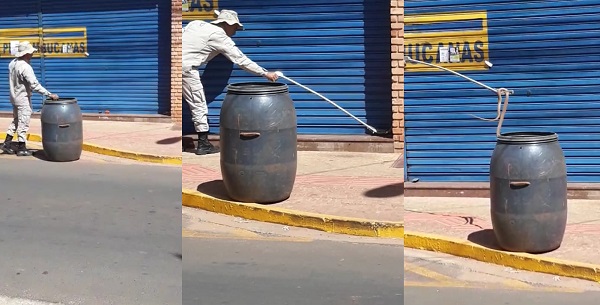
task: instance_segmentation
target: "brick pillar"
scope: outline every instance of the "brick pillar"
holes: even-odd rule
[[[181,124],[182,120],[182,51],[182,4],[181,0],[172,0],[171,17],[171,116],[172,122]]]
[[[404,65],[404,0],[391,0],[391,42],[392,52],[391,56],[392,80],[392,95],[393,135],[395,152],[404,153]]]

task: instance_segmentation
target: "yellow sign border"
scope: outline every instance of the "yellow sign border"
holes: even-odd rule
[[[440,42],[447,46],[447,42],[452,42],[452,38],[460,38],[461,41],[477,40],[483,42],[483,58],[481,62],[473,63],[466,62],[454,63],[434,63],[440,66],[458,71],[465,71],[488,70],[489,68],[485,65],[484,61],[489,59],[489,45],[487,11],[463,11],[461,12],[454,12],[434,13],[415,15],[406,15],[404,19],[405,27],[412,25],[440,23],[456,21],[475,20],[481,20],[482,26],[482,30],[478,31],[448,31],[438,32],[406,33],[404,35],[405,54],[408,55],[406,52],[406,46],[435,40],[436,44],[430,43],[437,51],[437,47]],[[437,69],[416,63],[407,62],[405,72],[419,72],[440,71]]]
[[[211,11],[203,11],[205,10],[191,12],[187,11],[188,12],[184,11],[182,13],[182,20],[186,21],[201,20],[212,20],[216,19],[216,17],[214,13],[214,11],[219,9],[219,5],[218,0],[213,0],[212,2],[212,6],[213,6]],[[203,2],[207,1],[205,0],[200,0],[200,5],[202,6]],[[190,2],[188,5],[191,6]]]
[[[87,34],[87,27],[80,27],[48,28],[38,27],[36,28],[20,28],[0,29],[0,43],[2,50],[0,53],[0,58],[7,58],[14,57],[10,52],[10,48],[6,49],[7,43],[10,47],[10,41],[28,41],[39,49],[35,52],[33,57],[38,57],[42,56],[46,58],[85,58],[88,47]],[[83,50],[76,52],[70,52],[62,53],[63,45],[76,43],[78,48],[83,44]],[[82,33],[82,36],[56,37],[46,37],[46,35],[59,34],[65,33]],[[46,46],[51,46],[56,50],[57,44],[61,52],[43,52]]]

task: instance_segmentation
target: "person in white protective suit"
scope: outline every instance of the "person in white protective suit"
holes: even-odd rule
[[[32,113],[33,112],[31,100],[32,92],[36,92],[49,97],[54,100],[59,99],[58,95],[51,93],[40,84],[36,77],[33,69],[30,63],[33,53],[37,51],[28,41],[21,41],[17,47],[17,52],[14,59],[9,63],[9,78],[10,100],[13,107],[13,120],[9,125],[4,143],[0,147],[4,153],[11,154],[15,153],[12,147],[12,141],[16,132],[18,139],[17,156],[32,156],[31,152],[26,147],[26,135],[28,131]]]
[[[201,155],[211,154],[220,152],[219,148],[213,146],[208,140],[209,127],[207,118],[208,110],[205,96],[198,69],[219,54],[223,55],[246,71],[265,78],[271,81],[275,81],[279,78],[275,72],[269,72],[250,59],[237,47],[232,39],[238,29],[243,29],[236,12],[231,10],[222,10],[218,15],[217,19],[211,22],[207,22],[198,20],[190,22],[183,30],[182,39],[182,76],[183,96],[189,104],[195,129],[198,134],[198,142],[196,154]]]

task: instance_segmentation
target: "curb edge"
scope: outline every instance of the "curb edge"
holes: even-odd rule
[[[426,233],[414,232],[408,232],[404,233],[404,247],[435,252],[439,252],[488,263],[510,267],[521,270],[536,272],[581,279],[600,283],[600,265],[571,261],[562,260],[546,257],[537,256],[532,254],[502,251],[490,249],[471,242],[459,239]]]
[[[192,190],[186,189],[182,189],[182,205],[217,213],[240,217],[251,220],[273,223],[318,230],[330,233],[369,237],[400,239],[404,238],[404,224],[400,222],[377,221],[373,220],[354,218],[341,217],[337,216],[303,212],[280,208],[265,207],[258,204],[246,203],[239,203],[220,199]]]
[[[168,165],[182,165],[182,157],[163,156],[157,155],[153,155],[128,151],[122,150],[118,150],[104,147],[93,144],[89,144],[84,142],[82,146],[82,150],[98,154],[127,159],[131,159],[137,161],[143,162],[156,163]],[[30,133],[27,136],[27,140],[35,142],[42,142],[42,139],[40,135]],[[3,139],[6,135],[4,133]]]

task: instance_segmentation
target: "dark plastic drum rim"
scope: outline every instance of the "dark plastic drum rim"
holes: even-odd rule
[[[288,93],[288,88],[287,84],[278,82],[242,82],[238,83],[232,83],[227,86],[227,94],[250,95],[260,95],[275,94]]]
[[[558,135],[553,132],[512,132],[508,133],[502,133],[497,139],[497,143],[508,144],[535,144],[557,142],[558,140]]]
[[[44,104],[63,105],[70,104],[75,104],[77,103],[77,99],[73,98],[60,98],[57,100],[48,99],[44,101]]]

